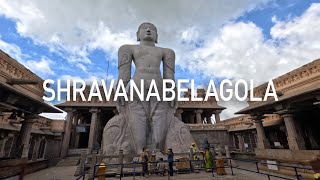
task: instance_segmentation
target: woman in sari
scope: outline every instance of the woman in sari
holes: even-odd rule
[[[208,172],[212,171],[213,167],[213,156],[211,152],[210,153],[209,149],[206,148],[204,151],[204,156],[205,164],[206,172]]]

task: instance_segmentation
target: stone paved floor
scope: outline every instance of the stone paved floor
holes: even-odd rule
[[[217,176],[216,173],[214,178],[211,173],[199,172],[201,173],[183,174],[176,174],[169,179],[174,180],[190,180],[188,179],[204,180],[208,179],[219,180],[225,179],[226,180],[268,180],[267,176],[235,169],[234,171],[235,175],[233,176],[231,175],[230,168],[225,169],[229,175],[221,176]],[[74,166],[68,166],[64,167],[51,167],[25,176],[25,180],[71,180],[76,178],[73,175],[75,171],[76,167]],[[165,180],[169,178],[167,176],[163,177],[157,176],[139,177],[139,176],[134,179],[139,180],[145,179],[158,180]],[[240,167],[249,169],[254,170],[255,166],[251,164],[240,164]],[[134,177],[125,177],[121,179],[130,180]],[[277,178],[271,177],[271,180],[280,180]],[[115,178],[105,178],[108,179],[117,179]]]

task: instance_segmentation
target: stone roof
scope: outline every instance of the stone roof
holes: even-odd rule
[[[16,79],[35,80],[39,82],[38,84],[34,85],[16,85],[15,87],[20,90],[22,91],[26,91],[31,92],[37,96],[37,97],[34,98],[38,98],[42,99],[43,94],[44,96],[44,91],[42,85],[44,80],[31,71],[16,60],[11,57],[6,53],[4,51],[0,50],[0,66],[2,67],[0,70],[0,82],[1,80],[2,82],[1,77],[6,81],[13,78]]]
[[[277,92],[280,92],[278,98],[278,102],[271,98],[266,101],[256,102],[252,102],[248,101],[249,106],[235,113],[236,114],[246,114],[254,110],[260,110],[269,106],[282,102],[294,99],[295,98],[300,97],[309,93],[320,92],[320,58],[305,65],[287,73],[274,79],[273,80],[275,87]],[[263,97],[267,86],[267,82],[261,85],[254,88],[254,97]]]

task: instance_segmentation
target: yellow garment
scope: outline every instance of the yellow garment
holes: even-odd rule
[[[197,150],[197,147],[195,146],[191,146],[190,148],[191,148],[193,152],[194,154]],[[197,155],[193,155],[193,160],[198,160]]]
[[[320,179],[320,173],[315,173],[314,176],[315,179]]]

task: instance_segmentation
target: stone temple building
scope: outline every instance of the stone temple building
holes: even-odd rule
[[[29,173],[39,169],[47,167],[50,159],[55,159],[59,157],[59,152],[62,132],[60,130],[63,125],[63,121],[53,121],[49,119],[41,117],[38,114],[45,112],[57,113],[62,111],[53,106],[49,105],[42,100],[44,93],[42,86],[43,79],[42,79],[5,53],[0,50],[0,136],[0,179],[20,175],[18,174]]]
[[[311,158],[320,153],[320,133],[318,129],[320,116],[320,60],[316,60],[274,79],[279,102],[271,98],[264,102],[248,102],[249,106],[237,112],[238,116],[226,120],[220,121],[220,114],[225,108],[218,105],[214,99],[204,102],[179,102],[175,116],[187,125],[197,145],[201,148],[205,137],[214,148],[228,146],[233,157],[260,160],[264,162],[273,162],[277,164],[305,166],[309,166],[308,162]],[[102,132],[105,125],[117,112],[114,101],[100,102],[94,99],[90,102],[83,102],[77,97],[77,102],[66,102],[58,104],[54,107],[45,103],[42,99],[44,92],[42,85],[43,80],[1,50],[0,53],[0,179],[17,176],[45,168],[59,161],[58,165],[70,157],[70,162],[63,165],[76,165],[81,151],[96,149],[101,146]],[[68,113],[65,120],[52,120],[38,115],[43,112],[59,113],[61,109]],[[264,95],[267,85],[266,83],[254,88],[255,97]],[[205,97],[203,89],[197,89],[197,96]],[[277,172],[288,173],[289,169],[278,167]],[[190,97],[190,91],[184,95]],[[89,93],[88,87],[84,93]]]
[[[94,149],[96,146],[100,148],[102,139],[103,129],[108,121],[110,119],[117,113],[116,104],[114,101],[99,101],[95,96],[90,103],[89,101],[83,102],[79,95],[76,102],[71,101],[58,104],[55,106],[62,109],[68,113],[66,120],[65,132],[64,134],[61,154],[63,158],[69,155],[80,154],[81,151],[85,149]],[[207,101],[199,102],[194,102],[190,101],[178,103],[178,108],[175,115],[180,120],[187,124],[197,144],[201,145],[206,137],[212,144],[218,144],[222,143],[224,146],[228,139],[228,137],[225,129],[218,128],[213,125],[211,121],[220,122],[220,113],[225,108],[218,105],[214,98],[212,98]],[[198,89],[197,92],[198,97],[205,97],[205,89]],[[87,87],[84,92],[85,97],[90,92],[90,88]],[[185,93],[185,97],[191,97],[191,90]],[[114,99],[112,94],[110,99]]]
[[[241,116],[229,119],[221,122],[228,128],[230,139],[230,145],[235,149],[234,153],[238,156],[252,157],[256,159],[260,159],[264,161],[271,160],[277,164],[303,166],[309,166],[308,162],[315,156],[320,154],[320,133],[319,129],[320,109],[320,59],[319,59],[276,78],[273,81],[275,85],[278,96],[278,102],[271,98],[264,102],[248,102],[249,106],[236,113],[239,114],[246,114]],[[255,97],[263,96],[266,91],[267,83],[254,88],[254,93]],[[289,171],[285,168],[279,168],[279,171]]]

